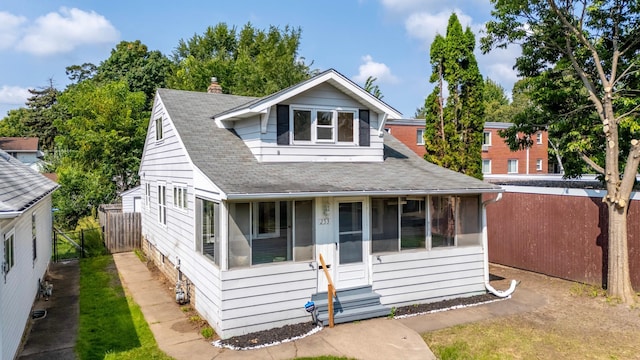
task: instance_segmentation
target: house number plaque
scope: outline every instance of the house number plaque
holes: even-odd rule
[[[321,218],[320,221],[320,225],[328,225],[329,223],[329,219],[328,217],[326,218]]]

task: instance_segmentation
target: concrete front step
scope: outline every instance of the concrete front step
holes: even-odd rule
[[[390,315],[390,309],[381,305],[380,300],[380,296],[373,291],[371,286],[353,288],[338,290],[334,302],[334,323],[344,323],[386,316]],[[329,316],[328,311],[328,294],[325,292],[315,294],[311,297],[316,309],[317,318],[323,325],[327,325]]]
[[[337,324],[370,319],[378,317],[384,317],[390,315],[390,310],[382,305],[373,306],[347,309],[340,312],[334,312],[334,323]],[[319,313],[317,319],[325,326],[329,324],[328,316],[328,312],[322,312],[324,313]]]

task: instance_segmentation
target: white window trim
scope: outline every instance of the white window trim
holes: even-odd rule
[[[188,188],[186,184],[173,184],[173,207],[182,211],[187,211],[188,207]]]
[[[15,229],[13,229],[6,233],[5,233],[2,239],[3,244],[2,271],[4,275],[6,282],[6,276],[11,270],[15,265]],[[12,238],[10,245],[10,249],[7,249],[6,242],[9,238]],[[5,262],[5,257],[7,257],[7,252],[11,253],[8,257],[9,263]]]
[[[518,172],[518,160],[516,159],[508,159],[507,162],[507,173],[510,174],[517,174]],[[509,165],[511,162],[515,162],[515,173],[514,171],[510,171],[510,167]]]
[[[157,185],[157,194],[158,210],[157,219],[159,224],[163,227],[167,228],[167,215],[166,202],[167,198],[166,193],[166,184],[159,182]],[[160,201],[160,193],[161,189],[159,188],[163,188],[164,195],[162,204]]]
[[[146,182],[145,185],[145,207],[148,211],[150,207],[151,197],[151,182]]]
[[[163,125],[164,121],[162,116],[159,117],[158,117],[154,120],[155,132],[155,141],[157,142],[161,142],[164,138],[164,132]]]
[[[344,146],[357,146],[359,139],[359,110],[355,108],[329,107],[325,106],[314,106],[291,104],[289,112],[290,143],[294,145],[319,145],[330,144]],[[311,111],[311,140],[295,140],[294,113],[295,110],[302,111]],[[353,113],[353,141],[348,142],[338,141],[338,112]],[[332,112],[332,140],[318,139],[317,136],[317,131],[318,127],[317,122],[317,111],[325,111]]]
[[[492,172],[492,163],[491,159],[483,159],[482,162],[483,168],[482,170],[483,174],[491,174]],[[484,165],[486,161],[488,164],[488,172],[485,172],[484,169]]]
[[[260,219],[259,212],[259,205],[260,201],[257,202],[253,202],[253,207],[252,211],[254,215],[253,218],[253,238],[255,239],[272,238],[280,236],[280,201],[261,201],[263,202],[275,202],[275,232],[269,233],[259,233],[259,223]]]
[[[537,137],[537,144],[543,144],[543,136],[542,132],[538,132]]]
[[[536,171],[543,171],[543,159],[537,159],[536,162]]]
[[[416,131],[417,141],[417,145],[425,145],[424,137],[425,129],[417,129]],[[421,136],[419,136],[417,135],[421,133]]]
[[[483,144],[481,145],[487,146],[491,146],[492,144],[492,132],[490,131],[483,131]],[[488,142],[486,143],[484,143],[485,138],[485,134],[488,134]]]

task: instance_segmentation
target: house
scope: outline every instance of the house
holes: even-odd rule
[[[524,150],[512,151],[498,133],[501,130],[509,128],[512,124],[499,122],[486,122],[484,127],[482,151],[482,168],[484,174],[545,174],[549,173],[548,158],[548,145],[547,132],[538,132],[533,138],[533,143],[531,147]],[[417,154],[423,157],[426,153],[424,138],[424,119],[390,119],[385,126],[385,130],[401,141]]]
[[[44,156],[43,152],[39,150],[39,139],[36,137],[0,137],[0,150],[3,150],[23,163],[28,165],[34,170],[39,171]]]
[[[401,118],[401,114],[336,71],[328,70],[292,87],[262,98],[161,89],[157,90],[140,167],[140,177],[144,195],[142,218],[143,249],[162,271],[177,279],[176,300],[188,295],[193,305],[223,338],[311,320],[303,305],[311,299],[326,298],[327,272],[338,290],[337,322],[388,314],[392,307],[485,293],[488,276],[483,194],[500,192],[502,188],[428,163],[384,130],[386,119]],[[362,296],[377,303],[374,310],[347,308],[347,299]],[[318,261],[321,255],[327,268]]]
[[[142,206],[142,197],[143,195],[141,186],[137,186],[126,191],[121,194],[122,208],[122,212],[127,213],[137,212],[141,212]]]
[[[31,307],[37,294],[40,280],[44,278],[51,257],[52,245],[52,223],[51,194],[57,188],[56,184],[19,161],[0,149],[0,233],[2,260],[0,287],[0,360],[13,360],[16,354],[25,328],[30,318]]]

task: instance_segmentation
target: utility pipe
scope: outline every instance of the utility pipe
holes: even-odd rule
[[[512,279],[509,289],[503,291],[497,290],[490,285],[489,265],[488,254],[488,236],[487,231],[486,210],[486,206],[490,204],[498,202],[502,199],[503,193],[498,193],[497,197],[484,201],[482,204],[483,240],[483,248],[484,250],[483,254],[484,260],[484,273],[485,287],[488,291],[497,296],[502,298],[510,296],[514,292],[516,287],[520,283],[517,281]]]

